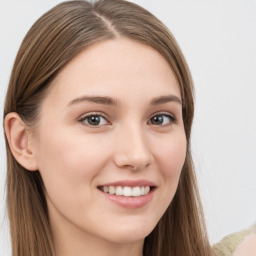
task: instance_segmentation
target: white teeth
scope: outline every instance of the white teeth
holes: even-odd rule
[[[127,186],[123,188],[123,196],[132,196],[132,188],[131,187],[127,187]]]
[[[145,192],[145,195],[149,193],[150,189],[149,185],[148,187],[147,185],[145,188],[144,194]]]
[[[143,187],[145,186],[140,187],[138,186],[134,187],[124,186],[125,187],[117,186],[118,187],[110,186],[105,186],[101,187],[101,189],[103,192],[108,193],[114,195],[129,197],[137,197],[141,196],[146,195],[150,192],[150,187],[148,186]]]
[[[116,189],[115,194],[118,195],[122,195],[123,194],[123,190],[121,186],[118,186]]]
[[[113,186],[109,186],[109,193],[111,194],[115,194],[115,188]]]
[[[141,195],[145,195],[145,188],[143,187],[140,188],[140,193]]]
[[[109,189],[106,185],[105,187],[104,185],[103,190],[105,193],[109,192]]]
[[[140,187],[134,187],[132,190],[132,195],[133,197],[137,197],[141,195],[140,192]]]

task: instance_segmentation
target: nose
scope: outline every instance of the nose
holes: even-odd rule
[[[142,170],[148,167],[152,163],[153,159],[153,155],[151,151],[150,147],[145,135],[140,128],[134,127],[125,131],[124,131],[118,136],[118,140],[116,150],[114,157],[114,161],[117,166],[121,168],[127,168],[136,171]]]

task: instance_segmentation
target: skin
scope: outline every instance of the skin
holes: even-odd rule
[[[256,254],[256,235],[255,233],[251,233],[253,234],[248,235],[238,247],[235,252],[234,252],[232,256],[255,256]]]
[[[152,105],[152,101],[160,97],[172,95],[181,101],[179,86],[174,74],[166,60],[151,47],[123,38],[101,42],[93,45],[83,51],[64,67],[53,82],[40,107],[40,119],[33,132],[22,133],[21,120],[14,114],[9,114],[6,127],[15,138],[15,126],[23,139],[12,139],[19,144],[21,153],[17,157],[19,162],[31,170],[39,170],[44,183],[50,219],[54,234],[58,256],[73,255],[77,256],[98,255],[124,255],[142,256],[144,238],[151,232],[171,202],[176,191],[181,171],[186,155],[186,139],[182,117],[182,105],[176,100],[171,99]],[[139,180],[141,179],[151,181],[156,185],[152,200],[142,207],[132,209],[123,207],[111,201],[98,189],[99,185],[122,180]],[[80,98],[85,96],[109,97],[115,100],[113,105],[91,102]],[[100,120],[100,125],[90,125],[85,115],[95,114]],[[158,114],[164,122],[153,123],[152,118]]]

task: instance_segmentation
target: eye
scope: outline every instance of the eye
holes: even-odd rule
[[[96,126],[101,126],[109,124],[109,122],[104,116],[97,114],[89,114],[91,115],[83,116],[80,120],[79,118],[79,122],[81,122],[81,123],[89,126],[93,126],[98,127]]]
[[[150,118],[150,121],[149,119],[148,123],[153,125],[160,126],[171,125],[171,124],[176,122],[177,121],[175,117],[169,114],[157,114]]]

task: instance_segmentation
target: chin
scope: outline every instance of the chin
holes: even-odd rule
[[[112,232],[108,232],[108,240],[111,240],[112,242],[121,243],[131,243],[138,242],[143,240],[152,232],[155,227],[155,225],[143,224],[132,225],[128,223],[126,224],[128,225],[121,225],[115,229],[114,230],[114,226],[111,231]]]

